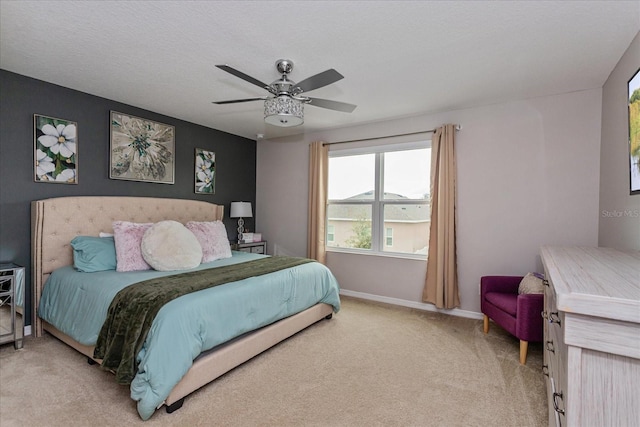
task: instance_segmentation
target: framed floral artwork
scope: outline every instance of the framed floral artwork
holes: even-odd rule
[[[215,194],[215,154],[216,153],[199,148],[195,148],[195,193],[200,194]]]
[[[175,168],[175,128],[172,126],[117,112],[111,110],[110,115],[110,179],[118,179],[159,183],[174,184]]]
[[[628,82],[628,93],[629,145],[630,173],[630,195],[640,194],[640,68]]]
[[[77,151],[78,127],[76,122],[34,114],[34,181],[39,182],[73,184],[78,184]]]

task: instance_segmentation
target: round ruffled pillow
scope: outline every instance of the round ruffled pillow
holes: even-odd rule
[[[176,221],[167,220],[156,223],[149,228],[144,234],[141,244],[141,249],[144,260],[154,269],[160,271],[169,271],[190,269],[198,266],[202,259],[203,254],[201,245],[195,235],[182,224]]]

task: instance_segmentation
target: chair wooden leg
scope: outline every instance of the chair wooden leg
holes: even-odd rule
[[[487,334],[489,330],[489,319],[487,315],[484,315],[483,318],[483,330],[485,334]]]
[[[528,342],[523,340],[520,340],[520,363],[524,365],[526,364],[527,355],[528,347]]]

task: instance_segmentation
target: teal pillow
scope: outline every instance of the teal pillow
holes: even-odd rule
[[[113,237],[76,236],[71,242],[73,250],[74,267],[79,271],[84,272],[96,272],[116,269],[116,259],[115,242]]]

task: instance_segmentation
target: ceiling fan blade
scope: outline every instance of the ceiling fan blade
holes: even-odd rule
[[[300,82],[295,86],[303,92],[306,92],[320,88],[338,81],[345,77],[334,69],[330,69],[310,77]]]
[[[238,99],[237,100],[217,101],[213,101],[212,103],[221,105],[224,104],[229,104],[247,102],[253,101],[264,100],[268,98],[266,97],[262,97],[258,98]]]
[[[217,65],[215,66],[229,73],[246,81],[262,88],[267,89],[269,85],[250,76],[225,64],[226,65]]]
[[[309,100],[308,104],[313,106],[335,110],[350,113],[354,111],[357,106],[353,104],[351,104],[323,99],[315,98],[308,98]]]

